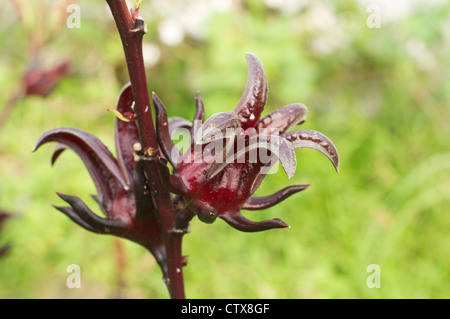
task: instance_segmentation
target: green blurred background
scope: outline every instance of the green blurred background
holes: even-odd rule
[[[297,150],[297,175],[290,180],[280,171],[267,177],[256,195],[263,196],[290,184],[312,183],[309,189],[266,211],[244,213],[251,219],[281,218],[291,226],[287,229],[248,234],[236,231],[220,220],[209,226],[193,219],[190,233],[184,237],[183,253],[189,255],[188,266],[184,268],[186,293],[188,298],[450,298],[450,284],[450,5],[448,1],[368,1],[248,0],[156,1],[144,0],[141,11],[149,30],[144,43],[150,91],[155,91],[167,105],[169,114],[193,118],[195,93],[199,89],[205,102],[207,115],[232,109],[240,98],[247,78],[246,52],[252,52],[260,58],[267,73],[269,93],[265,114],[286,104],[300,101],[309,107],[308,120],[301,128],[320,131],[332,139],[341,154],[340,174],[335,173],[329,161],[317,151],[305,149]],[[113,115],[105,110],[114,107],[121,88],[128,80],[120,41],[105,1],[26,1],[20,20],[12,1],[1,0],[0,9],[0,111],[18,87],[30,57],[28,53],[36,42],[41,44],[42,62],[49,65],[69,57],[73,69],[47,98],[29,97],[17,104],[0,130],[0,208],[14,214],[0,232],[0,246],[10,244],[10,251],[0,259],[0,298],[169,298],[159,269],[152,257],[141,247],[123,240],[86,232],[51,206],[64,204],[55,192],[78,195],[95,208],[91,195],[95,190],[87,172],[75,154],[66,151],[53,168],[50,163],[53,146],[49,144],[32,154],[36,139],[47,129],[64,126],[83,129],[97,136],[114,152]],[[66,27],[68,3],[78,3],[81,15],[80,28]],[[68,289],[66,283],[70,263],[81,267],[81,288]],[[381,288],[369,288],[367,267],[372,264],[380,265]]]

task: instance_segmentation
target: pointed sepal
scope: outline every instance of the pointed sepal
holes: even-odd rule
[[[131,119],[127,122],[115,117],[114,124],[115,146],[118,165],[122,171],[128,185],[132,186],[133,171],[135,163],[133,153],[133,144],[140,142],[138,130],[135,120]],[[134,101],[131,84],[127,84],[123,88],[119,96],[116,107],[116,111],[121,114],[129,114],[134,112],[133,107]]]
[[[269,208],[281,202],[292,195],[299,192],[304,190],[310,186],[309,184],[305,185],[293,185],[286,187],[275,193],[267,196],[261,197],[250,197],[244,204],[242,209],[251,210],[260,210]]]
[[[307,107],[299,103],[292,104],[286,105],[274,111],[260,119],[256,125],[255,128],[260,131],[264,129],[269,130],[268,134],[278,134],[280,135],[286,132],[293,127],[297,125],[301,124],[306,121],[306,118],[308,110]]]
[[[254,126],[258,121],[265,106],[267,99],[268,88],[266,75],[263,67],[259,59],[251,53],[247,53],[246,55],[248,66],[248,77],[246,86],[242,95],[237,105],[234,110],[240,119],[243,130]]]
[[[234,228],[240,231],[247,232],[257,232],[277,228],[285,228],[290,226],[280,219],[277,218],[258,222],[252,221],[243,216],[241,211],[234,212],[225,214],[218,216],[221,218]]]
[[[156,130],[158,142],[160,148],[164,156],[170,163],[173,167],[177,167],[177,160],[182,154],[175,147],[170,135],[169,128],[169,123],[165,106],[158,96],[153,91],[152,98],[154,103],[156,116]]]
[[[106,234],[117,234],[122,232],[124,227],[123,223],[119,220],[114,220],[100,217],[91,210],[88,207],[81,199],[75,196],[67,195],[59,193],[58,192],[58,196],[69,204],[71,208],[66,207],[62,207],[54,206],[59,210],[65,214],[74,221],[78,224],[86,229],[97,233]]]
[[[337,172],[339,171],[339,157],[338,152],[332,141],[327,137],[323,134],[315,131],[309,130],[297,130],[295,131],[289,132],[282,135],[286,140],[290,142],[293,148],[311,148],[319,151],[325,155],[330,160]]]

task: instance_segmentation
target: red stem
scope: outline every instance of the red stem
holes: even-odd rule
[[[135,104],[134,109],[142,147],[148,153],[159,149],[157,144],[156,135],[150,108],[150,101],[143,57],[142,50],[142,40],[143,36],[146,32],[146,27],[143,20],[140,17],[133,21],[129,10],[124,0],[106,0],[110,8],[119,32],[124,50],[126,60]],[[153,200],[157,208],[161,223],[165,236],[164,240],[165,244],[167,261],[167,272],[164,279],[168,288],[171,298],[180,299],[185,299],[183,276],[182,271],[182,256],[181,252],[182,234],[174,232],[176,216],[174,212],[170,193],[162,184],[158,168],[155,161],[145,161],[144,168],[147,176],[151,177],[149,181],[152,192]]]

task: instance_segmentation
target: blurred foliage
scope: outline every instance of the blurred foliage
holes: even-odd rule
[[[340,173],[336,174],[326,158],[313,150],[299,149],[297,175],[289,181],[280,171],[267,177],[257,195],[268,194],[289,184],[313,183],[309,189],[264,212],[248,212],[253,219],[281,218],[291,225],[290,229],[250,234],[237,232],[220,221],[208,226],[195,219],[191,224],[192,232],[184,237],[184,253],[190,256],[184,271],[187,296],[193,298],[450,298],[450,202],[450,67],[450,4],[445,1],[413,1],[407,15],[388,19],[389,7],[381,11],[381,28],[369,28],[366,23],[370,13],[363,1],[224,1],[180,1],[162,2],[145,0],[141,12],[150,29],[144,40],[148,62],[149,90],[157,92],[168,108],[169,115],[193,118],[195,91],[200,90],[205,102],[207,115],[232,109],[239,99],[246,82],[247,68],[244,52],[252,52],[260,58],[266,70],[269,86],[268,112],[288,103],[301,102],[309,107],[308,121],[301,128],[317,130],[332,138],[339,151],[341,159]],[[114,106],[121,88],[128,80],[120,41],[106,4],[101,1],[78,0],[81,10],[81,28],[69,29],[63,23],[39,44],[47,63],[70,57],[73,72],[46,98],[30,97],[16,105],[0,132],[0,208],[14,214],[1,230],[0,245],[10,243],[10,250],[0,261],[0,298],[168,298],[158,267],[149,253],[132,243],[86,232],[50,206],[62,204],[55,191],[81,196],[91,207],[94,187],[84,167],[74,154],[67,152],[54,167],[50,167],[51,145],[33,154],[35,140],[46,130],[61,126],[76,127],[94,134],[113,150],[113,117],[106,109]],[[38,26],[21,21],[10,1],[0,3],[0,88],[0,105],[4,104],[17,87],[30,58],[31,38]],[[68,289],[66,266],[80,264],[82,280],[80,289]],[[377,263],[381,270],[381,288],[368,288],[366,267]],[[57,10],[52,1],[40,1],[43,10]],[[187,22],[202,22],[193,26]]]

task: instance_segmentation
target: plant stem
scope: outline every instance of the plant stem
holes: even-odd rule
[[[141,17],[137,18],[134,22],[124,0],[106,0],[110,8],[121,38],[127,64],[135,104],[134,108],[141,144],[147,155],[151,155],[155,151],[159,150],[150,107],[150,101],[144,64],[142,50],[142,40],[143,36],[146,32],[146,27]],[[163,186],[157,165],[155,161],[146,161],[144,164],[144,170],[147,176],[151,190],[152,198],[158,213],[165,238],[163,239],[165,244],[167,263],[167,273],[164,274],[164,280],[167,286],[171,298],[181,299],[185,298],[182,268],[182,256],[181,252],[182,240],[182,234],[175,231],[175,224],[176,216],[174,212],[170,192]]]

